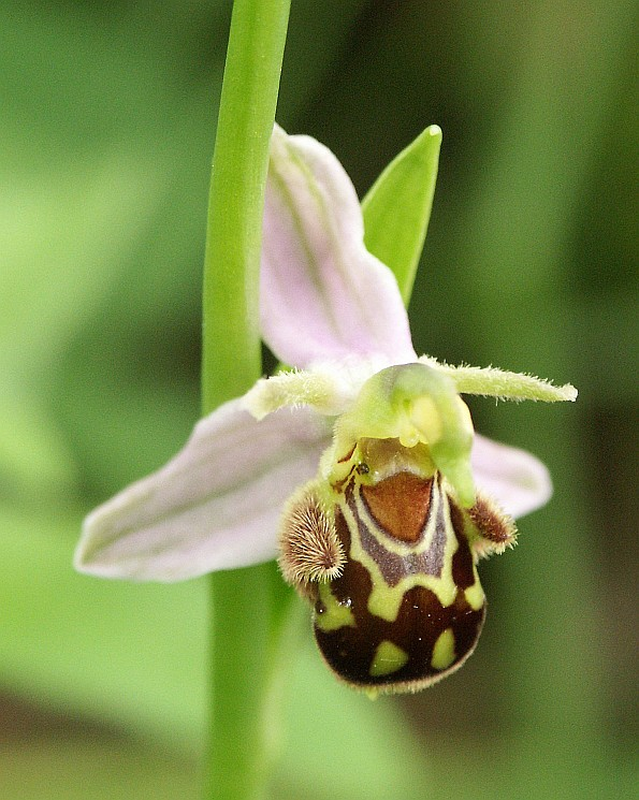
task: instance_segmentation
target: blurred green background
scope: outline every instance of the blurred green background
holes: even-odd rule
[[[271,793],[278,800],[469,798],[615,798],[636,796],[636,651],[633,567],[637,565],[637,290],[635,217],[637,92],[633,69],[635,4],[626,0],[536,0],[530,3],[408,0],[294,0],[277,119],[290,132],[310,132],[339,155],[362,195],[391,157],[431,122],[443,126],[444,140],[433,218],[410,313],[417,349],[441,358],[527,371],[580,387],[578,405],[554,407],[473,402],[476,425],[489,435],[529,448],[549,463],[557,486],[552,504],[521,522],[519,548],[482,566],[491,611],[478,651],[459,674],[419,696],[369,701],[336,684],[316,656],[306,628],[290,665],[281,760]],[[200,285],[210,160],[230,11],[229,0],[5,2],[0,9],[0,558],[0,796],[19,800],[199,797],[205,727],[206,581],[164,586],[110,583],[73,574],[71,558],[83,514],[131,480],[157,467],[181,445],[198,415]]]

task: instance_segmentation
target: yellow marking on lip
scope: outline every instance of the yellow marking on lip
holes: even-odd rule
[[[452,628],[446,628],[440,635],[436,641],[433,650],[433,654],[431,660],[431,668],[439,670],[443,670],[449,667],[455,661],[455,637]]]
[[[372,677],[378,677],[390,674],[399,670],[407,663],[409,656],[406,652],[388,640],[383,640],[377,648],[370,667],[369,672]]]
[[[443,568],[440,576],[434,576],[423,573],[408,574],[392,587],[386,582],[377,563],[362,546],[357,524],[352,512],[347,503],[343,502],[340,506],[344,518],[351,532],[350,558],[359,562],[368,570],[372,580],[372,587],[367,606],[370,613],[389,622],[395,622],[399,615],[403,598],[407,591],[416,586],[421,586],[432,591],[445,608],[455,601],[457,588],[452,578],[452,557],[458,546],[450,520],[447,508],[444,510],[446,522],[446,539]],[[434,536],[438,510],[442,503],[448,503],[442,488],[435,483],[432,489],[432,496],[430,502],[430,518],[422,541],[417,548],[401,543],[383,542],[386,548],[399,554],[410,552],[417,554],[424,552],[430,545]],[[357,511],[360,518],[370,531],[375,532],[372,522],[363,502],[356,498]]]
[[[484,592],[478,578],[476,577],[475,583],[464,591],[464,595],[471,608],[476,611],[480,610],[485,600]]]
[[[338,601],[331,592],[329,583],[322,581],[319,585],[319,600],[322,605],[324,610],[320,613],[316,610],[315,617],[315,625],[324,632],[331,632],[345,626],[356,627],[356,623],[355,618],[349,604]]]

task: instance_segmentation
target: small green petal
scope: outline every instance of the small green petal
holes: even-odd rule
[[[305,371],[281,372],[274,376],[258,381],[244,397],[243,405],[258,421],[280,408],[287,407],[312,406],[322,413],[327,414],[339,413],[338,397],[335,383],[329,376]]]
[[[310,370],[283,371],[271,377],[259,380],[242,399],[242,405],[254,417],[259,420],[279,409],[285,407],[294,408],[304,406],[310,406],[321,415],[330,416],[337,416],[351,406],[365,381],[380,367],[372,360],[358,359],[351,362],[337,362],[320,365]]]
[[[529,375],[505,371],[491,367],[484,368],[465,366],[453,366],[439,363],[435,359],[423,356],[419,362],[435,368],[452,379],[459,393],[496,397],[497,399],[518,401],[527,400],[548,402],[575,401],[579,392],[571,385],[555,386],[549,381]]]
[[[439,160],[442,132],[438,125],[431,125],[395,158],[383,171],[362,202],[366,247],[393,271],[397,280],[404,302],[408,304],[431,213]]]

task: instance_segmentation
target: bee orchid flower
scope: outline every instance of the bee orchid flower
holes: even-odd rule
[[[261,329],[264,342],[288,369],[258,381],[244,396],[231,400],[197,423],[184,448],[159,471],[131,485],[87,516],[74,561],[78,570],[101,577],[175,582],[214,571],[242,567],[279,557],[283,576],[313,607],[315,637],[326,662],[340,679],[368,691],[412,691],[433,683],[459,667],[475,646],[485,615],[485,599],[475,568],[480,557],[504,550],[515,541],[514,519],[546,503],[552,488],[547,470],[533,455],[476,435],[463,393],[517,400],[575,400],[576,391],[525,375],[472,367],[454,367],[415,353],[402,297],[392,271],[366,249],[361,208],[354,187],[337,159],[325,146],[307,136],[290,136],[276,126],[272,139],[265,205],[261,273]]]

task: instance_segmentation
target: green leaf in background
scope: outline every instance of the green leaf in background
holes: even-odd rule
[[[406,306],[410,298],[417,268],[425,240],[433,202],[442,136],[441,129],[436,125],[431,125],[393,160],[383,171],[362,202],[365,230],[366,247],[394,272]]]
[[[46,403],[42,403],[32,390],[14,385],[6,378],[0,389],[0,496],[29,505],[47,501],[74,491],[78,477],[78,467],[70,447]]]

